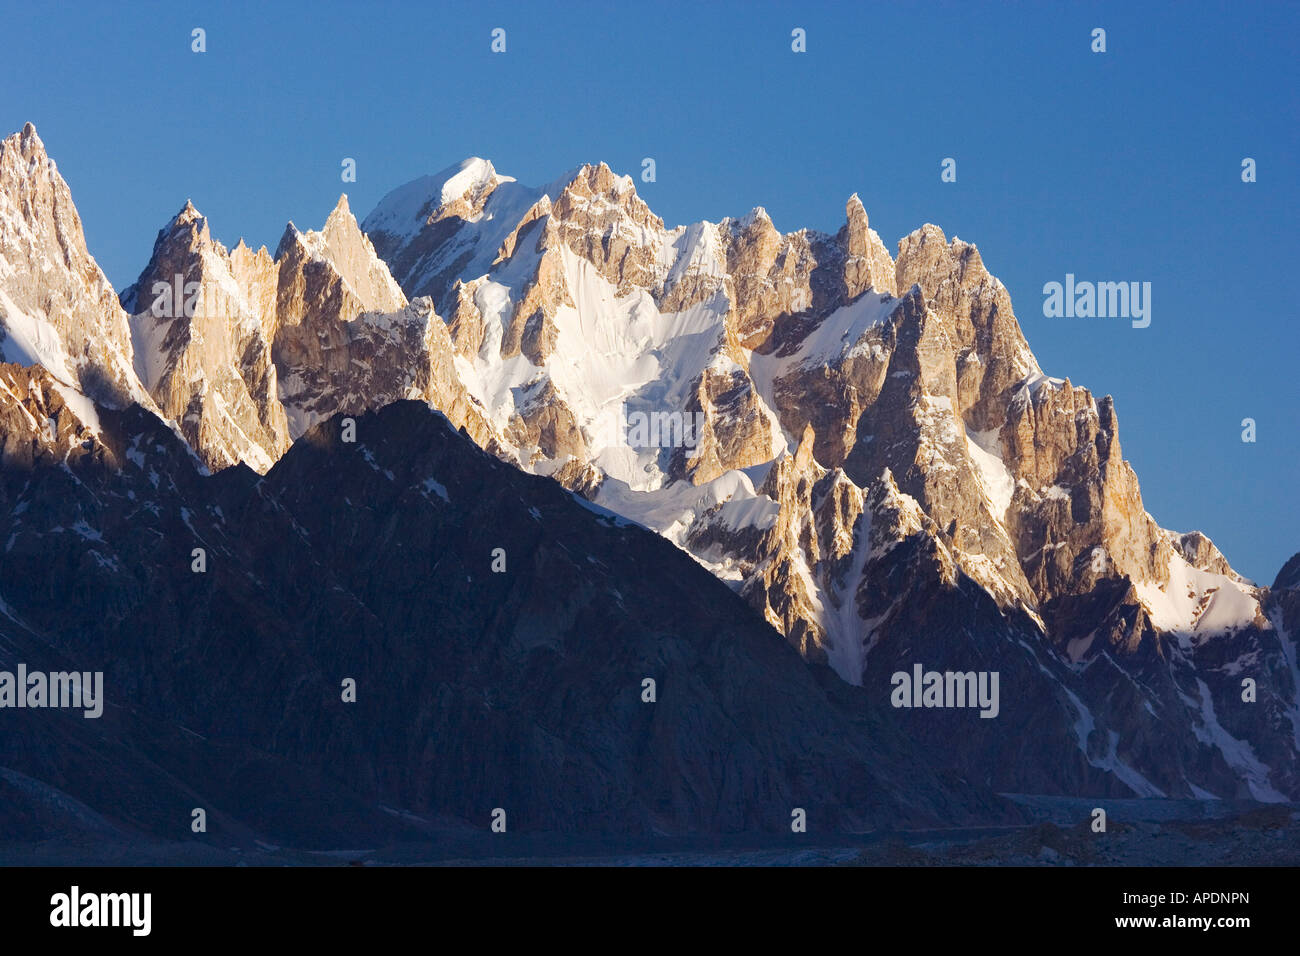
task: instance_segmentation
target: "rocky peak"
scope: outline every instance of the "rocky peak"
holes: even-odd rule
[[[63,183],[55,162],[48,154],[46,148],[34,125],[28,121],[20,132],[11,135],[0,142],[0,163],[3,163],[4,154],[8,154],[9,174],[15,181],[20,178],[33,178],[43,176],[52,183]]]
[[[470,157],[461,163],[454,174],[443,179],[439,185],[436,205],[431,210],[427,221],[431,223],[452,217],[468,220],[476,218],[480,215],[493,191],[504,182],[513,181],[510,177],[503,177],[498,174],[490,161],[477,157]]]
[[[37,153],[45,155],[45,148],[43,142],[40,138],[34,125],[30,121],[25,123],[21,131],[17,134],[21,152],[25,157],[30,158]]]
[[[427,296],[408,300],[354,217],[343,194],[320,232],[301,232],[290,222],[278,247],[273,342],[273,360],[284,384],[280,391],[293,437],[299,436],[323,418],[341,412],[355,414],[403,399],[419,399],[432,403],[484,448],[497,448],[497,435],[466,391],[454,364],[455,349],[450,333]],[[464,170],[481,186],[506,181],[471,165]]]
[[[740,343],[747,348],[759,348],[771,335],[778,317],[805,312],[812,306],[812,297],[807,286],[807,277],[815,263],[810,261],[806,244],[780,233],[763,207],[756,207],[741,219],[725,219],[719,227],[726,246],[726,271],[731,281],[732,307],[727,324]]]
[[[389,312],[397,311],[407,306],[407,298],[392,277],[387,267],[378,257],[372,244],[362,231],[349,208],[347,197],[344,193],[327,219],[324,227],[319,235],[324,255],[364,305],[366,311]],[[316,234],[308,233],[304,238],[309,245],[314,244]]]
[[[847,229],[849,234],[851,251],[854,244],[862,246],[869,228],[869,218],[858,193],[854,192],[846,202]]]
[[[663,220],[653,213],[637,193],[634,182],[630,176],[617,174],[604,162],[582,165],[554,200],[556,218],[567,219],[569,214],[593,206],[612,206],[636,224],[662,230],[664,226]]]
[[[870,289],[892,295],[896,294],[895,264],[887,249],[877,233],[869,227],[869,219],[858,194],[854,193],[846,204],[846,224],[837,238],[845,251],[844,275],[845,293],[850,300]]]
[[[172,220],[172,224],[173,228],[178,225],[187,225],[201,220],[203,224],[202,228],[206,231],[206,221],[193,204],[191,199],[187,198],[185,205]]]
[[[727,241],[728,271],[733,272],[730,259],[733,255],[743,260],[748,257],[750,250],[757,250],[757,260],[771,263],[783,238],[764,207],[756,206],[749,213],[737,218],[727,217],[718,225]]]
[[[1285,591],[1300,591],[1300,552],[1290,558],[1279,571],[1272,586],[1272,590],[1276,592]]]
[[[365,231],[409,240],[428,226],[448,218],[473,219],[480,213],[494,190],[503,183],[513,182],[513,178],[499,175],[489,160],[471,157],[436,174],[420,177],[394,190],[385,197],[367,219]]]
[[[364,312],[396,312],[405,308],[408,301],[350,212],[346,196],[342,196],[320,232],[301,232],[289,221],[275,253],[280,272],[277,328],[301,323],[307,315],[328,316],[329,321],[349,321]]]
[[[807,497],[813,485],[826,474],[826,469],[817,463],[813,451],[816,437],[812,425],[806,425],[793,455],[788,450],[774,462],[759,491],[776,501],[792,496],[796,498]],[[783,509],[791,512],[791,516],[797,518],[796,509]]]
[[[1249,583],[1232,569],[1224,556],[1208,537],[1199,531],[1193,531],[1183,534],[1166,531],[1166,536],[1175,550],[1188,564],[1197,569],[1228,577],[1238,582]]]
[[[153,286],[154,281],[174,285],[177,275],[182,279],[181,287],[169,292],[183,301],[167,306],[167,318],[173,318],[183,312],[184,280],[201,278],[204,254],[225,258],[227,254],[226,249],[212,238],[206,218],[197,209],[189,198],[179,212],[157,233],[149,264],[139,279],[120,294],[119,301],[130,316],[148,310],[155,300]]]
[[[553,201],[550,214],[558,239],[576,254],[595,265],[600,274],[616,286],[620,295],[635,287],[650,289],[657,287],[663,278],[658,255],[664,244],[664,224],[638,196],[630,176],[617,176],[603,161],[598,166],[584,165]]]
[[[327,218],[323,231],[329,233],[333,224],[346,219],[351,219],[354,227],[356,224],[355,219],[352,214],[346,193],[341,193],[336,205]]]
[[[505,258],[513,249],[512,233],[517,232],[546,191],[522,187],[510,177],[498,174],[489,161],[473,157],[436,174],[415,179],[389,192],[365,219],[362,228],[409,299],[429,294],[444,311],[454,305],[449,292],[457,281],[468,282],[486,273],[507,247]]]
[[[981,432],[1002,426],[1008,391],[1030,377],[1042,374],[1017,322],[1005,286],[986,271],[976,246],[954,237],[950,243],[939,228],[928,223],[900,241],[896,270],[897,288],[920,287],[929,309],[943,319],[953,339],[958,376],[958,402],[963,419],[973,429]]]
[[[937,225],[926,223],[899,241],[896,263],[896,285],[900,289],[918,285],[927,298],[933,298],[940,282],[949,277],[954,269],[954,258],[945,234]]]
[[[871,483],[866,499],[867,506],[873,516],[871,535],[871,544],[874,549],[884,550],[923,530],[938,531],[935,523],[926,516],[916,499],[901,491],[890,468],[885,468],[877,481]]]
[[[255,253],[241,238],[229,254],[230,264],[237,281],[244,290],[250,303],[256,304],[256,313],[263,315],[267,314],[267,304],[264,296],[259,294],[254,287],[269,283],[273,296],[278,267],[266,247],[262,245]]]
[[[82,224],[69,189],[31,123],[0,143],[0,293],[0,358],[25,364],[42,364],[55,378],[94,396],[99,401],[116,405],[138,400],[152,408],[152,403],[134,374],[130,328],[111,286],[86,247]]]
[[[302,234],[298,229],[293,221],[289,219],[277,245],[273,258],[278,262],[283,260],[301,249],[302,254],[310,257],[311,251],[307,248]]]
[[[824,473],[824,469],[817,466],[814,456],[815,433],[810,423],[805,427],[796,450],[793,461],[794,469],[801,473],[809,473],[813,468],[817,468]]]
[[[158,235],[151,258],[136,283],[123,292],[121,302],[130,312],[134,338],[138,345],[137,371],[165,416],[178,423],[185,440],[213,471],[242,461],[264,473],[291,443],[287,420],[279,398],[276,371],[272,362],[266,308],[274,301],[275,267],[264,250],[254,255],[241,240],[233,254],[211,236],[208,222],[188,199],[184,207]]]

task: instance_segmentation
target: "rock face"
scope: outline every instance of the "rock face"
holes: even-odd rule
[[[902,239],[891,257],[855,194],[837,233],[780,232],[762,208],[740,218],[668,228],[637,194],[633,182],[602,164],[583,166],[538,189],[524,186],[477,158],[393,190],[358,227],[343,198],[319,234],[288,227],[274,258],[240,244],[227,254],[190,205],[163,231],[141,281],[123,295],[133,322],[102,296],[66,191],[30,130],[7,140],[0,158],[0,243],[6,356],[50,372],[49,388],[19,387],[5,454],[37,456],[24,416],[96,414],[85,393],[130,395],[171,422],[211,471],[239,462],[270,476],[293,438],[322,443],[321,423],[412,398],[434,406],[485,451],[657,532],[719,578],[809,662],[867,690],[848,699],[850,712],[890,700],[892,675],[912,669],[999,672],[1004,701],[995,720],[958,710],[884,707],[878,725],[932,748],[942,769],[1004,792],[1300,798],[1296,654],[1288,572],[1271,591],[1243,580],[1204,535],[1166,531],[1145,511],[1137,477],[1122,455],[1113,400],[1043,373],[1017,323],[1009,296],[972,245],[927,224]],[[157,316],[155,285],[181,276],[179,315]],[[38,277],[63,242],[52,292]]]

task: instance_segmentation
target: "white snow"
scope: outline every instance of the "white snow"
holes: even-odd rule
[[[365,220],[364,228],[367,232],[384,231],[407,237],[416,235],[424,225],[427,217],[433,209],[451,202],[468,193],[480,191],[488,186],[515,181],[512,177],[498,175],[489,161],[476,157],[471,157],[436,174],[417,178],[389,192]]]
[[[651,490],[639,490],[616,478],[609,478],[601,486],[596,498],[596,503],[663,535],[680,547],[685,547],[685,536],[698,516],[726,501],[716,518],[732,529],[751,527],[766,529],[776,518],[776,504],[765,496],[758,496],[749,477],[743,471],[731,470],[708,482],[697,486],[683,481]]]
[[[147,389],[155,388],[169,365],[170,356],[162,346],[175,319],[169,318],[157,318],[147,309],[129,319],[133,352],[134,371]]]
[[[725,254],[717,226],[706,221],[678,228],[667,234],[666,239],[657,249],[657,267],[665,273],[664,287],[666,292],[686,278],[698,279],[705,278],[721,281],[726,274]]]
[[[688,399],[702,372],[709,367],[725,369],[729,360],[720,351],[725,335],[726,300],[721,294],[681,312],[661,314],[649,292],[638,290],[624,296],[587,261],[562,247],[560,256],[564,277],[574,304],[559,307],[553,319],[557,334],[553,352],[542,370],[521,354],[502,360],[499,347],[538,260],[535,252],[518,255],[475,288],[474,300],[484,319],[484,343],[472,361],[458,355],[455,365],[467,388],[502,430],[547,380],[573,414],[598,467],[631,487],[650,490],[662,484],[658,449],[629,449],[621,431],[625,417],[638,411],[686,413]]]
[[[855,540],[852,562],[844,577],[829,597],[829,608],[824,608],[822,623],[827,632],[829,643],[827,650],[828,663],[844,681],[861,687],[866,659],[866,639],[870,629],[857,612],[856,593],[871,551],[870,538],[870,512],[864,510],[854,529]]]
[[[87,429],[97,434],[102,434],[102,428],[96,407],[93,401],[76,388],[57,382],[54,386],[67,405]]]
[[[1183,695],[1183,699],[1191,706],[1199,706],[1200,726],[1193,722],[1192,729],[1198,739],[1217,748],[1226,761],[1246,783],[1254,799],[1267,802],[1286,802],[1286,797],[1275,789],[1269,781],[1270,769],[1259,760],[1250,744],[1231,735],[1218,721],[1208,686],[1198,677],[1196,681],[1198,690],[1198,699],[1194,700]]]
[[[967,450],[975,464],[984,494],[990,505],[993,517],[1000,522],[1004,521],[1015,490],[1015,481],[1001,456],[999,433],[998,429],[976,432],[966,428]]]
[[[898,306],[900,301],[889,296],[865,295],[827,315],[806,337],[792,354],[751,355],[750,371],[759,391],[770,406],[773,385],[796,369],[833,362],[836,358],[867,354],[870,347],[861,341],[869,330],[886,322]]]
[[[1043,387],[1058,388],[1066,384],[1064,379],[1048,376],[1040,372],[1033,372],[1021,384],[1021,388],[1030,394],[1035,393]]]
[[[1175,551],[1169,563],[1169,583],[1163,587],[1154,582],[1135,582],[1135,588],[1155,627],[1171,633],[1212,635],[1247,625],[1254,620],[1259,610],[1258,600],[1250,588],[1226,576],[1196,569]]]
[[[432,176],[420,177],[388,193],[360,225],[369,234],[386,233],[395,236],[399,245],[410,243],[425,227],[428,220],[448,202],[456,200],[467,191],[477,195],[491,187],[480,214],[460,223],[456,234],[440,246],[435,254],[420,260],[418,275],[403,276],[407,288],[418,288],[434,276],[454,267],[452,278],[467,283],[486,274],[492,266],[504,242],[530,209],[545,196],[556,197],[578,171],[573,169],[560,179],[541,188],[524,187],[511,177],[496,173],[488,161],[473,157]]]
[[[4,338],[0,342],[0,356],[5,361],[28,366],[41,365],[57,379],[66,384],[76,384],[80,381],[73,369],[74,365],[64,346],[58,331],[46,319],[24,313],[0,288],[0,324],[3,328]]]

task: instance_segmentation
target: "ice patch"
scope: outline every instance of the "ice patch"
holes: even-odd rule
[[[990,504],[994,518],[1000,522],[1004,520],[1014,494],[1016,483],[1001,456],[999,430],[993,429],[981,432],[970,431],[969,427],[966,431],[968,453],[975,463],[985,496]]]

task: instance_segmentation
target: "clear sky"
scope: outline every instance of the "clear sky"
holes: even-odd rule
[[[1138,471],[1147,508],[1164,527],[1207,532],[1241,572],[1265,584],[1300,546],[1297,291],[1298,3],[703,3],[699,2],[497,3],[18,4],[0,0],[6,67],[0,75],[0,136],[32,120],[71,186],[93,253],[119,290],[147,263],[155,234],[191,197],[221,241],[275,245],[287,221],[317,229],[343,190],[360,218],[392,187],[476,154],[527,184],[541,184],[580,162],[603,160],[638,179],[638,190],[669,225],[768,209],[779,229],[837,229],[855,190],[888,247],[925,221],[977,244],[987,267],[1006,283],[1025,333],[1045,371],[1116,398],[1123,450]],[[1044,318],[1042,285],[1068,273],[1085,280],[1152,282],[1151,325],[1137,330],[1125,319]],[[357,160],[357,183],[339,180],[343,157]],[[656,159],[657,182],[639,182],[643,157]],[[190,52],[194,27],[206,29],[207,53]],[[1257,160],[1257,183],[1240,180],[1244,157]],[[490,32],[506,29],[506,53],[492,54]],[[940,182],[945,157],[957,162],[957,182]],[[1106,53],[1090,51],[1095,27],[1106,29]],[[790,50],[795,27],[806,30],[807,53]],[[1240,440],[1246,417],[1257,420],[1257,442]]]

